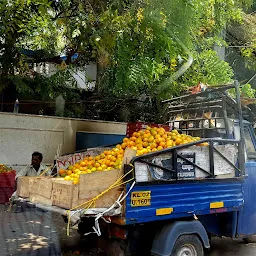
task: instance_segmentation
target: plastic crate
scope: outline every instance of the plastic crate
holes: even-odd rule
[[[7,188],[11,187],[15,187],[15,179],[16,171],[13,171],[5,173],[0,173],[0,188],[2,187]]]
[[[15,187],[0,187],[0,204],[4,204],[8,202],[9,202],[9,197],[10,199],[12,195],[15,191]]]
[[[137,122],[133,123],[128,123],[127,126],[126,135],[127,137],[131,137],[133,133],[138,131],[141,130],[146,129],[147,126],[154,127],[159,127],[159,128],[161,127],[165,129],[166,131],[170,131],[171,129],[172,128],[168,125],[160,124],[149,123],[141,122]]]

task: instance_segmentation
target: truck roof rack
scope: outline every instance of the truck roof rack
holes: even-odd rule
[[[194,94],[189,94],[162,101],[166,106],[164,113],[165,120],[171,127],[179,130],[184,133],[205,138],[220,137],[226,140],[233,139],[233,127],[232,120],[239,120],[240,130],[240,141],[238,146],[239,154],[239,164],[240,168],[244,173],[244,163],[245,159],[244,146],[244,136],[243,119],[247,119],[249,122],[254,115],[247,106],[242,108],[241,103],[239,85],[237,81],[234,81],[234,84],[211,86],[207,87],[204,91]],[[233,90],[233,94],[235,95],[235,99],[230,96],[230,90]]]
[[[236,90],[238,84],[234,83],[234,84],[211,86],[202,92],[194,94],[189,94],[162,101],[166,106],[164,114],[165,120],[170,126],[184,132],[189,133],[199,131],[202,137],[207,137],[207,131],[214,130],[220,132],[224,138],[229,138],[230,125],[229,120],[232,119],[243,119],[252,122],[256,119],[255,116],[248,106],[244,106],[242,109],[241,104],[240,95],[237,95]],[[236,99],[233,99],[230,95],[230,89],[236,95]],[[241,107],[241,113],[239,112]]]

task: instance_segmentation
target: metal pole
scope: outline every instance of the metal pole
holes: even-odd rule
[[[240,94],[238,81],[236,79],[234,82],[236,93],[236,99],[238,110],[239,118],[240,136],[240,141],[238,145],[238,152],[239,168],[241,171],[243,176],[245,173],[245,148],[244,131],[243,120],[241,103],[240,98]]]

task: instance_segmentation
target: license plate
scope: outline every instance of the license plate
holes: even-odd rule
[[[131,197],[131,205],[132,207],[145,206],[149,206],[151,203],[151,191],[135,191],[137,192],[132,192]]]
[[[131,205],[132,207],[145,206],[150,206],[150,199],[138,199],[136,200],[131,200]]]

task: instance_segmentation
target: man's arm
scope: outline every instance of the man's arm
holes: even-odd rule
[[[30,166],[27,166],[24,168],[16,174],[15,179],[16,181],[17,179],[17,178],[22,176],[26,176],[28,172],[28,167]]]

